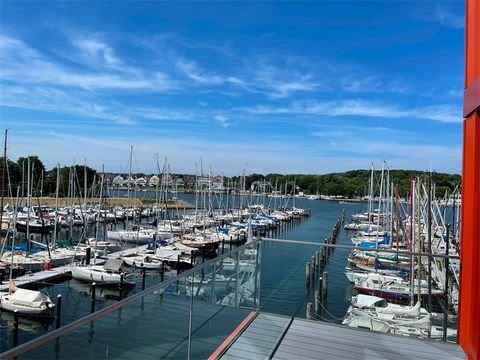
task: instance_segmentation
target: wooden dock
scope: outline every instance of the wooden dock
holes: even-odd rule
[[[55,282],[64,279],[69,278],[71,271],[69,266],[63,266],[61,267],[57,267],[50,270],[46,270],[38,272],[26,274],[27,275],[20,276],[14,279],[14,282],[17,287],[26,288],[31,288],[35,287],[38,283]],[[5,281],[0,284],[0,291],[4,291],[8,290],[9,286],[9,281]]]

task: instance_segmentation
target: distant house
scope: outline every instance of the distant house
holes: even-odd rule
[[[127,178],[124,182],[124,186],[134,186],[135,184],[135,179],[131,176]]]
[[[120,187],[124,185],[125,181],[123,177],[119,175],[117,177],[116,175],[112,181],[112,186],[115,186]]]
[[[185,186],[185,181],[181,178],[176,178],[175,180],[175,184],[178,190],[179,189],[183,189]]]
[[[151,187],[157,187],[159,184],[159,177],[156,175],[154,175],[150,177],[148,184]]]
[[[145,187],[147,185],[147,181],[145,177],[138,177],[140,178],[136,178],[134,183],[135,183],[136,186],[141,187]]]

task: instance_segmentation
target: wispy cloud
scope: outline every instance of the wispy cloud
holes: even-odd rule
[[[2,94],[0,97],[0,105],[5,106],[38,111],[72,115],[82,117],[86,119],[100,119],[108,121],[121,125],[134,125],[140,120],[181,121],[195,120],[198,121],[203,118],[203,114],[181,109],[171,109],[158,107],[128,106],[113,100],[108,100],[103,97],[98,97],[94,94],[80,90],[73,91],[71,90],[67,91],[46,87],[31,87],[11,86],[7,85],[2,88]]]
[[[290,106],[284,107],[277,107],[269,105],[263,106],[261,105],[250,108],[246,108],[243,110],[249,113],[261,115],[276,114],[290,114],[319,115],[336,117],[337,116],[352,116],[382,118],[412,118],[431,120],[447,123],[458,123],[462,121],[461,112],[461,108],[451,105],[434,105],[423,107],[409,108],[378,102],[374,102],[355,99],[348,99],[337,101],[318,101],[314,100],[293,102]]]
[[[288,97],[297,92],[311,92],[317,90],[322,87],[319,82],[315,80],[315,76],[311,73],[299,70],[299,66],[294,69],[296,70],[291,69],[285,64],[281,67],[268,63],[264,61],[254,67],[251,75],[252,77],[249,88],[262,93],[274,99],[279,99]]]
[[[440,4],[441,5],[436,5],[431,15],[433,18],[433,20],[438,22],[444,26],[452,28],[460,29],[464,28],[465,23],[465,19],[460,14],[456,13],[451,10],[446,8],[444,5]],[[463,6],[463,3],[457,1],[457,6]]]
[[[226,116],[222,115],[215,115],[214,118],[217,123],[223,127],[226,128],[230,126],[230,124],[229,120]]]
[[[112,102],[108,103],[104,100],[99,100],[90,94],[85,92],[77,91],[71,91],[67,92],[57,89],[42,87],[3,86],[0,98],[0,105],[5,106],[33,110],[78,116],[108,120],[119,124],[130,125],[134,123],[133,119],[125,114],[121,106]]]
[[[179,59],[176,63],[176,67],[190,79],[196,82],[201,84],[212,85],[217,85],[225,83],[226,79],[220,76],[213,74],[209,74],[203,70],[199,68],[199,66],[194,62],[183,59]]]
[[[385,93],[383,92],[404,94],[412,92],[412,90],[409,86],[405,84],[400,81],[386,82],[378,77],[376,76],[367,76],[363,78],[353,78],[348,76],[340,80],[343,89],[349,92],[358,93]]]
[[[85,63],[94,65],[95,67],[99,65],[105,65],[111,67],[117,68],[122,65],[124,65],[122,60],[117,57],[114,50],[111,46],[99,39],[94,36],[79,36],[71,39],[72,44],[79,50],[80,50],[80,54]]]
[[[413,18],[422,22],[437,23],[445,27],[456,29],[463,29],[465,25],[464,11],[463,10],[465,2],[460,0],[455,0],[453,1],[443,1],[435,2],[437,1],[429,2],[427,1],[420,3],[420,6],[412,7],[413,11]]]
[[[0,35],[0,76],[3,80],[7,80],[17,83],[46,84],[75,88],[81,88],[91,90],[113,89],[118,90],[133,90],[144,89],[154,91],[164,91],[172,89],[175,85],[166,74],[158,71],[153,71],[145,75],[141,71],[119,70],[120,61],[113,55],[113,50],[104,44],[91,40],[83,40],[78,44],[84,51],[84,55],[90,59],[88,65],[96,58],[101,57],[105,64],[114,66],[116,70],[103,71],[99,68],[92,69],[90,66],[71,66],[57,63],[24,42],[16,38]]]

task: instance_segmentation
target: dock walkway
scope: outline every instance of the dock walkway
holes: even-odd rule
[[[51,282],[65,278],[71,273],[70,266],[62,266],[54,268],[51,269],[33,273],[29,273],[25,275],[20,276],[14,279],[14,282],[17,287],[30,288],[34,286],[38,283],[47,282]],[[9,286],[9,282],[5,281],[0,284],[0,291],[4,291],[8,290]]]

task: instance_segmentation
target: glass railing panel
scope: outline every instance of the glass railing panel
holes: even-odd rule
[[[232,306],[221,305],[224,298],[232,296],[230,294],[235,291],[235,286],[231,286],[235,280],[229,277],[224,275],[223,269],[219,267],[220,261],[209,265],[200,271],[196,272],[189,277],[190,285],[190,289],[189,294],[193,293],[192,302],[192,331],[189,345],[190,349],[190,359],[199,359],[208,358],[236,328],[248,314],[250,310]]]
[[[160,284],[154,285],[143,293],[135,294],[117,303],[113,304],[41,338],[34,344],[23,344],[15,355],[20,359],[51,358],[57,359],[113,357],[125,359],[172,358],[204,358],[209,356],[232,332],[258,304],[260,277],[260,258],[258,249],[260,242],[255,242],[250,245],[238,249],[202,264]]]
[[[382,315],[380,310],[370,309],[354,309],[353,312],[347,313],[354,297],[359,294],[369,294],[368,289],[358,289],[348,279],[345,273],[352,247],[346,234],[340,233],[335,244],[323,246],[321,243],[268,239],[263,242],[261,269],[262,273],[260,311],[316,320],[320,320],[335,324],[384,332],[395,335],[442,340],[444,331],[444,320],[447,327],[447,340],[455,342],[457,325],[453,314],[455,290],[449,297],[448,314],[445,318],[445,297],[443,293],[437,295],[435,275],[432,282],[432,301],[428,301],[428,256],[421,256],[424,270],[421,274],[422,308],[416,316],[414,309],[409,308],[417,302],[418,281],[414,280],[415,286],[411,286],[410,278],[396,280],[395,284],[389,284],[394,278],[385,278],[388,283],[382,291],[384,295],[394,306],[390,306],[391,313]],[[391,250],[394,256],[397,250],[379,249],[368,249],[369,254],[381,251],[377,258],[389,258],[387,253]],[[356,285],[370,272],[357,268],[355,277]],[[413,291],[414,300],[411,304],[402,297],[409,296],[410,292],[402,293],[405,289]],[[324,264],[318,267],[318,255],[323,252],[326,257]],[[395,292],[399,294],[397,300],[389,298],[388,292]],[[442,264],[446,261],[440,256],[431,262]],[[430,302],[432,306],[430,315],[426,314]],[[380,272],[373,269],[374,276],[381,276]],[[393,309],[398,304],[407,307]],[[379,293],[374,292],[375,296],[383,296]],[[443,266],[436,266],[440,271]],[[415,271],[414,278],[418,275]]]
[[[179,279],[168,286],[140,298],[136,301],[76,329],[46,344],[19,356],[19,358],[32,359],[44,358],[61,359],[81,358],[92,359],[104,357],[110,357],[126,359],[173,358],[186,358],[189,327],[189,317],[190,303],[186,288],[187,279]]]

